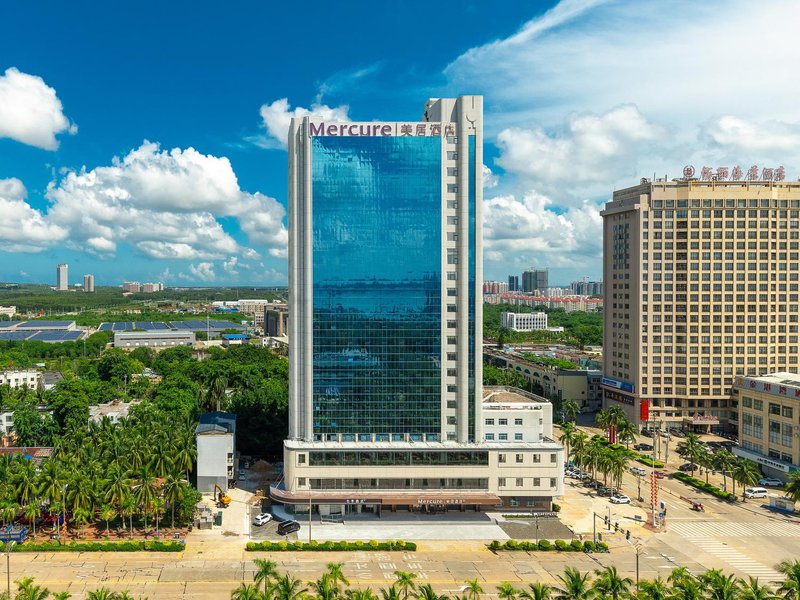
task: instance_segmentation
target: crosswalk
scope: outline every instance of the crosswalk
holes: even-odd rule
[[[800,537],[800,525],[787,522],[730,522],[698,521],[686,521],[676,522],[668,523],[668,529],[672,532],[693,540],[696,538],[701,539],[711,537],[715,538],[736,537]]]
[[[692,542],[706,552],[716,557],[741,572],[746,576],[757,577],[761,583],[783,580],[783,576],[773,569],[745,555],[721,541],[716,539],[693,539]]]

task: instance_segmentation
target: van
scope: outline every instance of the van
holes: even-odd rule
[[[761,487],[750,487],[745,490],[744,494],[746,498],[766,498],[768,495],[768,489]]]
[[[277,533],[280,535],[287,535],[300,529],[300,524],[296,521],[291,520],[280,523],[277,529]]]

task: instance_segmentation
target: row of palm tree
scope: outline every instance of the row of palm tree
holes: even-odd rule
[[[590,473],[593,479],[597,479],[598,473],[602,475],[606,484],[611,477],[615,487],[621,487],[622,477],[630,460],[638,456],[635,452],[617,445],[612,445],[599,436],[589,437],[586,433],[576,429],[573,423],[565,423],[562,427],[560,440],[565,446],[568,461]]]
[[[169,510],[173,528],[176,515],[181,519],[189,516],[183,508],[184,499],[194,497],[187,480],[195,458],[194,423],[179,422],[161,412],[145,410],[115,425],[106,419],[57,438],[52,455],[39,465],[22,456],[0,456],[0,518],[4,525],[15,520],[22,513],[32,524],[34,537],[36,519],[47,514],[54,516],[63,515],[77,527],[95,521],[105,521],[107,536],[110,522],[118,518],[129,523],[132,537],[134,515],[144,520],[145,530],[152,519],[159,528],[160,518]]]
[[[241,583],[231,594],[231,600],[479,600],[486,594],[496,595],[502,600],[693,600],[800,600],[800,560],[782,561],[776,568],[785,578],[774,585],[760,583],[757,578],[742,579],[715,569],[694,576],[686,567],[674,568],[666,580],[660,577],[636,582],[622,575],[613,566],[597,569],[592,573],[582,573],[574,567],[566,567],[562,575],[557,576],[555,585],[533,582],[518,587],[506,582],[487,592],[477,579],[466,581],[458,595],[439,594],[429,583],[421,583],[416,573],[398,570],[394,572],[395,580],[388,588],[379,589],[377,594],[370,588],[352,588],[343,571],[343,563],[328,563],[325,573],[318,579],[307,584],[290,574],[279,574],[275,561],[255,559],[254,583]],[[13,600],[66,600],[72,596],[69,592],[52,593],[28,576],[16,582],[18,587]],[[86,593],[87,600],[133,600],[129,591],[114,592],[103,587]],[[2,592],[0,600],[12,600]]]

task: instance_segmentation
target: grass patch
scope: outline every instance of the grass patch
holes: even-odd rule
[[[673,478],[681,481],[695,488],[708,493],[720,499],[731,501],[735,501],[735,495],[732,493],[724,491],[718,487],[704,481],[691,476],[683,472],[677,472],[673,474]]]

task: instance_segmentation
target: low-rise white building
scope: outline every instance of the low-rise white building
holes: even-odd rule
[[[544,312],[518,313],[507,312],[502,312],[501,315],[502,326],[513,330],[522,332],[526,331],[543,330],[547,329],[548,325],[548,315]]]
[[[0,385],[7,385],[14,388],[26,387],[30,389],[38,389],[41,376],[40,372],[34,369],[25,369],[23,370],[8,370],[0,371]]]
[[[17,311],[15,306],[0,306],[0,315],[6,316],[10,318],[13,318]]]
[[[482,406],[484,421],[484,438],[486,442],[539,442],[552,437],[552,404],[540,397],[520,391],[509,392],[504,389],[487,387],[484,391],[484,398]]]
[[[223,491],[227,491],[229,481],[234,479],[236,456],[236,417],[233,413],[217,412],[212,412],[201,415],[196,431],[197,457],[197,489],[202,493],[214,493],[214,485],[219,485]]]
[[[195,333],[191,331],[181,330],[177,331],[153,330],[145,331],[130,331],[114,332],[114,348],[134,349],[138,347],[145,347],[162,348],[178,346],[190,346],[194,344],[195,340]]]
[[[518,428],[524,439],[485,440],[480,443],[461,444],[454,441],[409,441],[405,442],[341,440],[320,443],[295,440],[285,441],[284,483],[269,489],[273,500],[284,503],[289,511],[307,511],[309,500],[320,515],[340,515],[357,512],[452,510],[486,510],[490,509],[550,511],[553,499],[563,495],[564,465],[564,447],[549,437],[552,433],[552,405],[545,399],[514,388],[484,387],[484,418],[516,423],[516,419],[522,419],[522,425],[504,425],[505,432],[516,434]]]
[[[108,418],[113,424],[118,424],[120,420],[128,417],[130,409],[140,403],[140,400],[133,400],[129,402],[124,402],[116,400],[105,404],[95,405],[89,407],[89,422],[101,422],[104,417]]]

